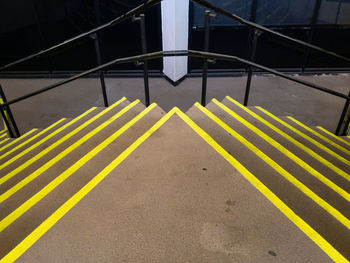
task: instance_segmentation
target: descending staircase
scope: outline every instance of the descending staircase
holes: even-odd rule
[[[205,107],[196,102],[185,114],[176,107],[166,114],[156,103],[146,108],[139,101],[129,102],[123,98],[107,108],[93,108],[74,119],[62,119],[43,130],[35,129],[16,139],[8,139],[6,131],[0,132],[0,262],[151,262],[350,262],[350,138],[336,136],[321,127],[309,127],[290,117],[279,118],[261,107],[245,107],[228,96],[222,102],[214,99]]]

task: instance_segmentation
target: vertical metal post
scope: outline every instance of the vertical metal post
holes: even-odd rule
[[[150,104],[149,84],[149,78],[148,65],[148,61],[144,61],[143,64],[144,85],[145,97],[145,102],[147,108]],[[147,53],[147,44],[146,33],[145,16],[144,14],[140,14],[140,25],[141,37],[142,49],[142,53],[145,54]]]
[[[4,121],[8,131],[11,138],[14,138],[13,132],[11,127],[10,126],[6,115],[3,108],[0,109],[2,117]]]
[[[11,137],[14,137],[14,135],[12,131],[8,121],[6,117],[5,110],[11,122],[13,128],[16,134],[16,137],[20,137],[20,133],[18,129],[17,125],[13,116],[13,115],[9,105],[4,108],[2,108],[1,113],[3,117],[9,131]],[[1,85],[0,86],[0,95],[4,103],[8,102],[7,101],[6,97]]]
[[[315,24],[316,24],[318,19],[320,7],[321,7],[321,0],[316,0],[316,1],[314,9],[313,14],[310,25],[310,29],[308,43],[311,44],[313,40]],[[307,47],[303,63],[301,71],[304,72],[306,67],[308,66],[308,64],[310,53],[310,49],[308,48]]]
[[[244,101],[244,106],[247,106],[248,104],[249,97],[250,91],[251,83],[253,72],[251,65],[250,67],[249,65],[248,70],[247,81],[246,85]],[[259,32],[259,31],[255,29],[253,35],[253,37],[251,47],[251,52],[250,61],[254,62],[256,55],[256,51],[258,38],[260,33]]]
[[[341,134],[341,129],[343,125],[344,121],[348,111],[350,103],[350,100],[348,99],[347,99],[344,106],[340,119],[337,126],[335,134],[338,136]],[[344,127],[345,131],[346,131],[347,127]],[[349,97],[350,95],[350,91],[348,95]]]
[[[349,113],[347,120],[346,122],[345,120],[345,125],[342,133],[341,134],[342,136],[346,136],[348,135],[347,132],[350,126],[350,115]]]
[[[101,84],[102,93],[105,107],[108,107],[108,99],[106,90],[105,79],[103,70],[100,70],[99,72],[99,76]],[[97,64],[100,65],[102,64],[101,52],[100,45],[97,32],[91,36],[94,38],[95,52],[96,54]]]
[[[201,101],[201,105],[204,106],[206,105],[206,96],[207,84],[208,60],[206,59],[205,58],[203,62],[202,79],[202,86]],[[209,46],[210,26],[210,11],[208,10],[205,11],[204,31],[204,51],[207,52],[209,51]]]

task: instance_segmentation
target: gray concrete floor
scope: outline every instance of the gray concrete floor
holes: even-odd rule
[[[340,98],[273,76],[254,76],[251,91],[249,106],[261,106],[275,114],[281,116],[289,115],[309,125],[320,125],[327,129],[334,131],[345,101]],[[63,117],[75,117],[93,106],[103,106],[100,84],[98,79],[86,78],[74,82],[18,103],[12,106],[13,112],[21,132],[23,133],[33,128],[43,128]],[[150,85],[151,101],[155,102],[167,111],[176,106],[185,111],[190,108],[193,103],[200,100],[201,86],[201,78],[187,78],[179,85],[175,87],[162,78],[150,78]],[[210,77],[208,81],[208,103],[211,98],[223,99],[227,94],[241,102],[243,101],[246,77],[222,77],[218,78]],[[143,83],[143,78],[106,78],[107,90],[110,103],[125,95],[131,101],[137,98],[144,102]],[[9,100],[59,81],[59,79],[1,79],[0,81]],[[334,75],[299,76],[303,79],[346,94],[350,90],[350,74]]]

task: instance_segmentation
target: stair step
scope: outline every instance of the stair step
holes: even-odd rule
[[[58,129],[73,120],[64,118],[60,120],[51,125],[47,128],[42,130],[30,138],[29,138],[10,150],[8,148],[4,153],[0,155],[0,164],[2,164],[8,161],[20,153],[37,143],[46,136],[51,133],[54,129]]]
[[[210,102],[206,107],[210,114],[213,113],[219,121],[216,122],[203,113],[199,108],[192,108],[187,114],[228,152],[252,173],[299,216],[305,220],[308,224],[325,238],[329,242],[338,249],[346,250],[343,244],[344,240],[350,240],[350,234],[348,230],[350,223],[350,203],[326,185],[318,180],[294,162],[256,134],[215,104]],[[334,231],[338,231],[338,236],[334,237]],[[218,126],[221,120],[223,127]],[[341,212],[341,216],[337,215]],[[226,131],[224,128],[226,124]]]
[[[93,108],[79,116],[72,121],[67,124],[69,126],[63,126],[51,133],[35,144],[16,155],[11,159],[4,163],[0,164],[0,186],[4,181],[4,177],[8,178],[10,176],[7,174],[11,173],[11,178],[15,175],[19,173],[24,172],[28,169],[32,168],[33,165],[41,166],[40,162],[38,162],[42,157],[42,152],[46,153],[46,151],[54,150],[56,148],[54,144],[60,142],[67,134],[71,132],[78,127],[83,124],[92,117],[103,110],[99,108]]]
[[[271,113],[266,110],[259,107],[254,107],[256,108],[251,110],[278,128],[285,133],[293,137],[297,141],[302,144],[309,149],[317,154],[327,162],[328,162],[345,172],[350,174],[350,162],[349,158],[345,159],[346,158],[340,156],[303,133],[293,127],[289,125],[281,119],[275,116]]]
[[[73,152],[55,166],[48,170],[41,176],[1,204],[0,239],[0,244],[10,236],[12,237],[11,241],[7,247],[1,252],[0,257],[3,256],[12,249],[15,244],[19,242],[32,231],[60,206],[65,202],[102,170],[132,143],[152,126],[156,122],[162,117],[163,111],[159,107],[154,104],[144,111],[144,106],[140,104],[133,108],[120,118],[113,122],[105,129],[100,131],[86,143]],[[13,215],[24,214],[11,224],[7,220],[15,219]],[[18,229],[22,229],[23,225],[25,228],[25,232],[18,233]]]
[[[2,147],[9,143],[14,139],[11,138],[4,138],[6,139],[1,139],[0,142],[0,147]]]
[[[288,155],[294,155],[293,160],[298,163],[310,173],[317,177],[325,177],[338,186],[349,192],[350,192],[349,175],[345,172],[333,166],[331,163],[327,162],[314,152],[300,143],[290,136],[267,121],[258,114],[255,113],[251,110],[235,102],[225,99],[223,102],[226,106],[246,119],[260,130],[275,140],[292,154]]]
[[[304,124],[300,122],[292,117],[282,117],[281,119],[287,123],[305,134],[314,140],[323,145],[340,156],[341,156],[347,160],[349,160],[350,158],[350,146],[348,147],[344,147],[338,144],[324,136],[323,135]]]
[[[313,127],[313,130],[317,131],[319,133],[323,136],[324,136],[343,147],[349,149],[350,147],[350,141],[347,141],[346,138],[341,137],[343,136],[338,136],[327,130],[322,127],[318,126],[317,127]]]
[[[1,155],[11,150],[24,142],[34,136],[40,132],[41,132],[41,129],[32,129],[18,138],[14,138],[8,143],[1,145],[0,146],[0,155]]]
[[[84,165],[80,170],[85,176],[93,171],[95,177],[84,187],[52,214],[52,202],[65,194],[63,187],[35,206],[0,234],[1,243],[5,241],[4,251],[14,246],[28,234],[31,234],[4,259],[15,259],[22,254],[18,262],[49,262],[57,258],[67,258],[73,262],[95,262],[99,261],[112,262],[132,261],[165,262],[170,258],[177,262],[230,262],[234,259],[243,262],[271,262],[270,250],[278,251],[278,258],[284,258],[283,262],[298,262],[302,261],[331,262],[331,260],[293,224],[286,218],[238,172],[207,143],[211,140],[202,133],[203,139],[199,136],[177,116],[173,116],[165,123],[167,116],[125,150],[119,149],[117,144],[112,144],[106,153],[101,153],[101,160]],[[94,166],[108,157],[108,162],[112,161],[102,172]],[[32,228],[38,226],[32,233]],[[41,221],[47,218],[40,226]]]

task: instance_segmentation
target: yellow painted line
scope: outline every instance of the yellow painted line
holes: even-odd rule
[[[8,135],[6,133],[1,135],[0,134],[0,139],[3,138],[4,138]]]
[[[0,141],[0,145],[4,143],[9,140],[9,138],[5,138],[7,139],[4,139]]]
[[[310,137],[304,133],[300,131],[294,127],[285,122],[268,111],[260,107],[255,107],[262,111],[267,115],[276,121],[283,125],[297,134],[315,145],[319,148],[326,152],[332,156],[336,158],[342,162],[348,165],[350,165],[350,161],[339,155],[322,144],[315,140]]]
[[[4,193],[0,195],[0,203],[4,202],[8,198],[16,192],[32,181],[44,172],[62,159],[70,153],[103,129],[105,128],[140,102],[137,100],[127,106],[117,113],[112,117],[94,129],[78,140],[56,156],[29,175],[14,186]],[[0,222],[0,232],[3,230],[2,225]],[[7,179],[5,175],[4,180]]]
[[[10,143],[5,145],[0,148],[0,151],[4,150],[10,146],[22,140],[34,132],[38,130],[39,129],[33,129],[31,130],[18,138],[17,138]]]
[[[94,107],[89,110],[85,112],[81,115],[66,124],[48,135],[36,143],[22,151],[4,163],[0,165],[0,170],[3,169],[23,156],[42,144],[62,131],[90,113],[96,109],[96,107]],[[27,163],[26,161],[26,163],[19,167],[14,170],[13,172],[17,170],[21,170],[21,167]],[[0,178],[1,185],[3,183]],[[45,149],[52,149],[49,147]],[[31,160],[36,157],[34,156],[30,161]]]
[[[6,133],[7,131],[7,129],[2,129],[4,130],[0,131],[0,134]]]
[[[345,226],[350,230],[350,220],[324,200],[316,194],[310,189],[291,174],[279,165],[268,156],[246,139],[234,130],[221,120],[215,115],[207,109],[202,106],[198,103],[195,103],[195,106],[205,114],[212,120],[221,127],[228,132],[241,143],[255,154],[275,170],[312,200],[334,217]],[[348,197],[350,201],[350,196],[348,193]],[[234,115],[235,119],[237,117]]]
[[[334,261],[340,263],[350,263],[344,257],[321,236],[287,206],[251,173],[228,153],[189,118],[177,108],[174,108],[168,113],[144,134],[124,151],[104,169],[59,208],[10,252],[5,257],[1,259],[0,263],[7,263],[14,262],[52,227],[82,199],[93,189],[113,170],[135,150],[140,145],[166,122],[172,115],[176,113],[198,134],[236,169],[268,199],[313,241]]]
[[[249,122],[233,111],[215,99],[212,101],[234,118],[258,135],[263,139],[270,144],[279,151],[285,155],[312,175],[320,181],[326,185],[345,199],[350,202],[350,194],[334,183],[325,176],[320,173],[305,162],[301,159],[288,150],[275,140],[260,130]]]
[[[124,97],[108,108],[91,118],[69,133],[33,157],[7,175],[10,179],[11,178],[18,173],[36,161],[50,151],[61,144],[68,139],[77,133],[103,115],[111,110],[127,98]],[[24,151],[17,155],[0,166],[0,170],[13,162],[28,152],[32,150],[38,146],[54,136],[72,124],[78,121],[84,117],[92,111],[96,109],[96,107],[94,107],[89,110],[71,121],[47,136],[40,141],[28,148]],[[5,182],[0,177],[0,185]]]
[[[229,97],[227,97],[230,101],[247,112],[248,113],[285,138],[302,150],[307,153],[326,166],[347,180],[350,181],[350,175],[332,164],[307,147],[279,129],[275,126],[270,123],[260,116],[242,105],[236,101]],[[319,177],[317,176],[322,176],[319,172],[314,169],[309,165],[296,156],[290,152],[288,151],[291,154],[289,158],[293,158],[293,160],[298,160],[299,165],[301,166],[314,176]]]
[[[41,190],[34,195],[25,202],[6,217],[0,221],[0,232],[2,231],[22,215],[32,207],[46,196],[70,176],[110,144],[114,141],[122,134],[126,131],[133,125],[148,113],[157,105],[154,103],[148,107],[134,118],[122,127],[116,132],[110,136],[88,153],[57,177]]]
[[[34,140],[43,134],[57,126],[57,125],[65,120],[66,120],[66,118],[62,118],[62,119],[56,122],[47,128],[38,133],[34,136],[15,147],[12,150],[8,151],[2,155],[0,156],[0,160],[24,146],[30,142]]]
[[[153,126],[133,143],[116,158],[74,195],[59,208],[39,226],[1,260],[0,263],[9,262],[13,262],[19,257],[53,226],[57,222],[72,208],[85,196],[95,187],[113,170],[124,160],[140,145],[160,127],[178,110],[175,108],[168,113],[164,116]]]
[[[124,101],[125,99],[126,98],[122,98],[122,99],[118,101],[98,114],[88,120],[72,131],[45,149],[12,171],[6,175],[1,178],[0,179],[0,185],[2,184],[23,170],[52,150],[57,147],[70,138],[102,116]],[[75,121],[82,118],[90,112],[88,111],[76,118]],[[34,173],[41,169],[46,166],[42,166],[42,167],[35,171]],[[32,147],[35,146],[34,144]],[[62,128],[65,126],[61,127]]]
[[[350,151],[324,136],[312,129],[302,123],[290,116],[286,117],[298,125],[310,132],[314,134],[316,136],[330,144],[343,152],[350,155]]]
[[[349,146],[350,146],[350,142],[347,141],[332,133],[320,126],[318,126],[316,127],[325,133],[336,139],[341,142]]]

